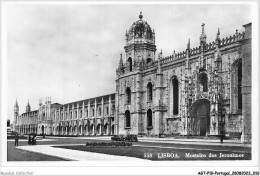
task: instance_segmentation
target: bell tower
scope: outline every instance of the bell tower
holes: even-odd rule
[[[16,101],[14,107],[14,121],[16,124],[17,120],[17,119],[19,115],[19,106],[17,100]]]
[[[149,24],[145,21],[143,21],[143,17],[142,12],[140,12],[139,19],[138,21],[134,22],[128,31],[126,31],[126,44],[124,48],[125,49],[126,59],[126,72],[130,72],[136,70],[138,70],[139,64],[142,62],[148,63],[155,60],[156,45],[155,44],[155,34],[154,30],[152,30]]]

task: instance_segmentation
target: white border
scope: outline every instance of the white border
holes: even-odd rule
[[[65,1],[53,1],[40,1],[34,2],[30,1],[16,2],[8,2],[6,1],[1,3],[1,23],[1,37],[2,39],[1,44],[2,48],[1,57],[1,126],[1,139],[6,139],[6,134],[7,100],[7,74],[7,44],[6,17],[6,8],[8,5],[23,4],[27,5],[34,4],[40,5],[47,4],[63,4],[67,5],[76,4],[86,4],[90,5],[105,4],[156,4],[213,4],[251,4],[252,8],[252,78],[252,157],[252,161],[175,161],[131,162],[127,161],[121,162],[116,162],[112,161],[108,162],[101,161],[97,162],[93,161],[85,162],[7,162],[7,149],[6,140],[1,142],[1,172],[13,170],[24,171],[32,171],[36,174],[50,174],[54,175],[53,169],[59,169],[59,172],[54,174],[73,175],[81,173],[86,174],[87,169],[89,174],[96,175],[112,173],[114,175],[115,171],[119,171],[119,175],[126,174],[141,174],[139,170],[147,168],[145,174],[154,175],[161,175],[174,174],[176,171],[180,176],[180,173],[189,174],[194,174],[198,171],[202,171],[215,170],[219,171],[242,170],[242,171],[249,170],[256,171],[257,169],[251,166],[259,166],[258,151],[259,143],[258,136],[259,132],[257,124],[259,124],[258,117],[259,117],[258,110],[259,105],[258,102],[258,71],[259,66],[258,59],[258,30],[258,8],[259,4],[257,2],[247,1],[241,1],[237,2],[229,1],[202,1],[198,2],[194,1],[177,1],[173,2],[167,1],[153,1],[149,2],[141,1],[128,1],[124,2],[112,1],[90,1],[86,2],[78,1],[71,2]],[[61,168],[56,168],[54,167],[66,166]],[[87,168],[81,166],[88,166]],[[134,168],[128,168],[130,167],[136,167]],[[230,169],[235,166],[235,168]]]

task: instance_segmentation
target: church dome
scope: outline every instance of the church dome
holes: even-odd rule
[[[154,36],[154,32],[152,30],[150,26],[147,22],[142,20],[143,17],[142,12],[140,12],[139,19],[138,21],[134,22],[126,34],[127,40],[132,40],[130,39],[137,38],[148,39],[152,40]]]

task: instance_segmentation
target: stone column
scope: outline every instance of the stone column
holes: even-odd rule
[[[101,120],[102,118],[101,123],[101,129],[100,134],[103,135],[104,133],[104,100],[102,96],[101,105]]]
[[[155,109],[154,118],[155,120],[153,124],[154,126],[154,131],[155,135],[159,136],[164,134],[164,125],[166,124],[163,124],[163,105],[161,101],[161,96],[163,87],[162,84],[163,79],[163,75],[160,63],[160,57],[158,60],[158,66],[156,76],[156,90],[155,105]]]
[[[130,119],[131,124],[131,128],[137,128],[137,134],[141,134],[144,133],[144,126],[142,116],[141,100],[142,96],[142,90],[141,86],[142,82],[142,77],[140,71],[136,76],[136,105],[135,103],[136,109],[136,115],[137,127],[132,126],[132,123],[133,119],[132,115],[130,115],[131,117],[131,121]],[[134,97],[132,96],[133,94],[131,96],[131,101],[134,102],[132,101]],[[131,88],[134,89],[134,87]],[[132,113],[131,110],[130,113]]]
[[[251,89],[252,83],[251,79],[252,65],[252,38],[251,34],[252,30],[252,24],[250,23],[243,26],[245,29],[245,38],[242,42],[242,83],[241,87],[242,91],[242,131],[241,142],[244,143],[251,143],[252,126],[251,125],[251,108],[252,110],[251,103]]]
[[[115,122],[115,128],[114,130],[116,135],[120,134],[119,133],[119,86],[120,88],[119,83],[119,78],[117,78],[116,82],[116,86],[115,101],[115,115],[114,113],[115,120],[114,118]],[[111,128],[110,133],[111,135],[112,129],[112,125]]]
[[[111,124],[112,126],[111,121],[111,117],[112,111],[111,113],[112,107],[111,95],[109,96],[109,100],[108,115],[108,128],[107,126],[108,130],[107,128],[108,132],[108,133],[106,134],[111,135]]]
[[[88,118],[92,117],[91,116],[91,110],[90,105],[91,107],[90,101],[89,99],[88,104]]]
[[[97,125],[97,101],[95,98],[95,103],[94,116],[95,121],[94,128],[94,135],[96,135],[96,130],[95,129]]]
[[[83,125],[81,124],[80,128],[81,126],[81,135],[83,135]]]

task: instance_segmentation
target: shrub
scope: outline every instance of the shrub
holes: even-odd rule
[[[132,145],[132,143],[128,142],[107,142],[109,143],[101,142],[86,142],[86,145],[84,146],[89,147],[131,147]]]

